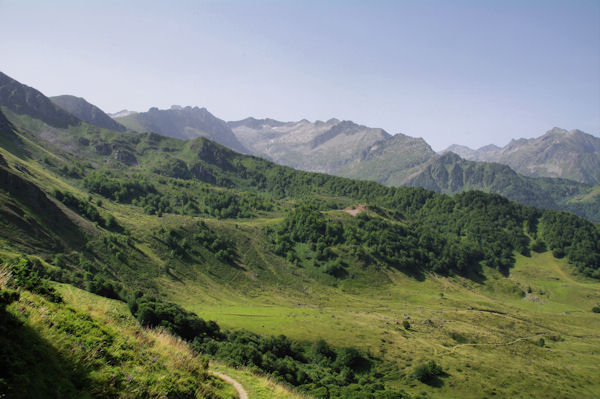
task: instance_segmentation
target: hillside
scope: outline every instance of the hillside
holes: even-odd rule
[[[59,96],[49,97],[52,102],[81,120],[98,127],[118,131],[125,131],[126,128],[113,120],[110,116],[103,112],[101,109],[81,98],[70,95],[63,95]]]
[[[224,121],[217,118],[204,108],[172,106],[169,110],[160,110],[157,108],[151,108],[146,112],[132,113],[113,119],[117,122],[136,132],[153,132],[166,136],[181,139],[190,139],[198,137],[205,137],[241,153],[247,153],[248,151],[238,140]]]
[[[591,135],[578,130],[568,131],[564,129],[554,128],[538,138],[513,140],[504,147],[488,146],[475,150],[462,146],[451,146],[446,151],[452,151],[469,160],[501,163],[509,166],[517,172],[526,176],[539,177],[556,177],[568,179],[588,184],[600,184],[600,138]]]
[[[114,132],[82,122],[61,130],[33,117],[3,108],[18,145],[0,147],[0,259],[14,279],[8,290],[21,290],[20,301],[6,308],[9,315],[56,343],[54,359],[73,352],[69,361],[100,371],[71,377],[71,363],[65,363],[59,382],[95,397],[107,397],[97,386],[127,398],[129,387],[185,387],[189,398],[190,373],[204,376],[203,358],[242,368],[234,377],[260,384],[247,370],[260,371],[280,383],[315,398],[430,398],[498,396],[565,397],[596,397],[600,391],[596,376],[599,318],[591,309],[600,305],[600,231],[594,224],[568,213],[523,206],[498,195],[472,191],[451,196],[413,187],[387,187],[377,183],[296,170],[235,152],[202,137],[185,141],[150,133]],[[171,364],[170,346],[160,348],[157,368],[141,369],[150,379],[128,378],[131,363],[144,365],[156,348],[135,331],[157,332],[158,327],[180,337],[186,354]],[[104,318],[94,308],[104,302],[72,287],[116,300],[107,303],[121,310]],[[27,380],[1,377],[11,389],[22,389]],[[209,386],[196,397],[218,397],[221,388]],[[24,336],[17,325],[7,325],[12,337]],[[36,369],[19,374],[31,379]],[[66,305],[55,305],[57,292]],[[185,384],[172,384],[168,378],[184,380]],[[160,377],[166,367],[170,372],[166,380]],[[188,357],[190,349],[201,358]]]
[[[475,189],[493,193],[498,193],[517,202],[547,209],[565,210],[589,219],[593,221],[600,221],[600,191],[598,186],[591,186],[564,179],[552,178],[533,178],[521,175],[515,172],[508,166],[497,163],[466,161],[450,151],[434,158],[421,166],[421,170],[403,181],[405,185],[425,188],[440,193],[454,194],[462,191]]]

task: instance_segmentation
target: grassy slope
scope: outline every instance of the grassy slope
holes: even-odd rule
[[[8,312],[23,324],[21,328],[37,340],[28,339],[21,349],[20,359],[27,359],[33,363],[22,365],[30,378],[27,384],[15,385],[8,393],[9,397],[98,397],[132,398],[141,396],[158,398],[175,395],[190,397],[230,398],[229,389],[220,381],[206,374],[202,359],[195,356],[185,343],[163,332],[142,329],[129,314],[125,304],[96,296],[67,285],[60,285],[58,290],[65,300],[64,304],[52,303],[37,295],[22,290],[20,300],[9,306]],[[36,370],[44,379],[36,378],[32,370]],[[16,345],[16,338],[12,338],[12,345]]]
[[[251,291],[247,298],[241,300],[230,297],[212,303],[195,301],[187,295],[173,295],[175,299],[203,317],[217,320],[222,326],[247,329],[262,334],[283,334],[301,340],[324,339],[337,345],[354,345],[398,363],[404,371],[390,382],[402,386],[411,385],[413,393],[426,391],[433,397],[447,398],[452,397],[471,398],[481,397],[481,393],[503,397],[596,397],[600,392],[600,386],[593,376],[598,357],[600,317],[589,310],[600,301],[600,283],[573,281],[566,264],[547,253],[534,255],[530,258],[520,257],[509,280],[488,269],[486,283],[480,284],[459,278],[430,278],[422,283],[399,274],[391,275],[395,283],[376,287],[339,287],[305,286],[303,292],[279,292],[275,289]],[[438,359],[449,375],[442,379],[441,387],[433,388],[415,382],[406,376],[413,366],[424,359]],[[407,332],[400,324],[407,316],[412,328]],[[523,298],[521,290],[530,286],[533,292]],[[536,342],[543,337],[546,343],[544,347],[537,346]]]
[[[30,397],[35,392],[35,397],[58,394],[62,397],[84,397],[110,395],[116,391],[119,398],[150,397],[162,397],[180,392],[194,392],[198,397],[233,398],[237,397],[231,386],[205,373],[202,359],[194,355],[186,343],[162,331],[142,329],[133,318],[124,303],[100,297],[65,284],[59,284],[55,286],[64,299],[64,304],[53,304],[39,296],[22,291],[20,300],[9,306],[9,312],[24,324],[22,329],[38,340],[37,346],[27,349],[42,362],[37,368],[43,380],[30,382],[27,386],[28,392],[7,392],[10,397]],[[253,398],[298,398],[302,397],[265,378],[257,376],[247,371],[232,369],[222,365],[210,366],[239,380]],[[93,348],[87,346],[99,343],[99,337],[104,340],[101,346]]]

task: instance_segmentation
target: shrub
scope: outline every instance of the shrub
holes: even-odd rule
[[[409,322],[406,320],[404,320],[402,324],[403,326],[406,330],[410,330],[411,326]]]
[[[438,377],[444,374],[441,366],[437,364],[434,360],[430,360],[417,366],[416,366],[413,372],[413,376],[420,381],[424,383],[429,384],[433,383]]]
[[[595,313],[600,313],[600,306],[595,306],[592,308],[592,312]]]
[[[60,296],[49,283],[48,280],[41,278],[39,274],[34,269],[35,263],[24,257],[17,257],[7,264],[12,276],[10,284],[41,295],[54,302],[60,302],[63,300]]]
[[[533,241],[531,245],[531,249],[535,252],[537,253],[541,253],[546,251],[546,246],[545,242],[540,239],[536,239],[538,240]]]

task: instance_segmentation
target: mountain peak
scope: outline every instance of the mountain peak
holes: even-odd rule
[[[47,97],[37,90],[23,84],[0,72],[0,106],[4,106],[16,114],[26,114],[42,121],[49,125],[59,128],[66,128],[72,125],[78,125],[81,121],[75,116],[55,104]]]
[[[106,129],[118,131],[126,131],[125,127],[115,121],[108,115],[99,108],[88,102],[83,98],[70,95],[62,95],[49,98],[55,104],[80,119],[95,126]]]
[[[133,131],[143,132],[148,131],[175,138],[186,140],[201,137],[207,138],[234,150],[243,153],[248,153],[247,149],[241,144],[235,136],[226,122],[214,116],[205,108],[187,106],[173,105],[168,109],[162,110],[156,107],[152,107],[146,112],[133,114],[115,119]]]

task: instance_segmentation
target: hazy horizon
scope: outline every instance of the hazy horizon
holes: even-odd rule
[[[204,107],[220,119],[269,118],[286,121],[342,119],[415,137],[422,137],[437,151],[455,143],[475,148],[490,144],[503,146],[512,139],[537,137],[554,127],[578,129],[596,136],[600,135],[600,1],[516,1],[496,2],[462,1],[453,2],[337,1],[322,2],[230,1],[126,2],[26,1],[0,0],[0,12],[8,16],[0,27],[0,50],[3,55],[0,71],[50,96],[68,94],[84,98],[110,114],[122,110],[145,111],[151,107],[168,108],[173,104]]]

